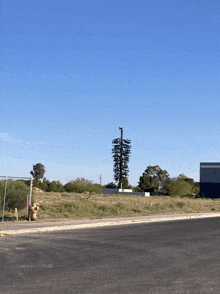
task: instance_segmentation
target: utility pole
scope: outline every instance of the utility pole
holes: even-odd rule
[[[122,160],[123,146],[123,128],[121,127],[119,127],[119,130],[121,130],[121,135],[120,150],[120,181],[119,179],[120,183],[119,183],[120,185],[121,190],[122,188]]]

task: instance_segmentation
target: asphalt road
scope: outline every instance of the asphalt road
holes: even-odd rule
[[[91,293],[96,294],[103,293],[158,293],[162,294],[187,293],[199,294],[208,293],[220,293],[220,218],[208,218],[210,219],[189,220],[117,226],[59,232],[13,236],[5,236],[0,238],[0,266],[1,270],[0,281],[0,294],[41,293],[45,294],[60,293]]]

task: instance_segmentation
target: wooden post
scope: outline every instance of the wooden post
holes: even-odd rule
[[[29,203],[29,195],[27,195],[27,211],[28,213]]]

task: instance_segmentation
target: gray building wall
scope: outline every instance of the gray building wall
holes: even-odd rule
[[[114,188],[103,188],[101,191],[102,194],[118,194],[119,190],[120,189]]]
[[[124,189],[124,190],[125,191],[121,192],[122,190],[120,189],[116,189],[104,188],[101,190],[101,194],[118,194],[133,195],[139,195],[148,197],[150,196],[150,192],[126,192],[126,190],[128,191],[132,191],[132,190]]]
[[[201,162],[200,165],[200,195],[201,197],[212,198],[220,198],[220,163],[216,162]]]

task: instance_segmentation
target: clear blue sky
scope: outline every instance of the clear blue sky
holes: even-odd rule
[[[131,151],[129,181],[132,185],[137,185],[138,180],[148,165],[158,165],[173,177],[182,173],[199,181],[199,162],[220,161],[220,94],[220,2],[216,0],[167,0],[28,0],[1,0],[0,17],[0,96],[1,103],[0,120],[0,175],[28,176],[33,164],[40,163],[44,164],[46,169],[45,177],[51,180],[60,180],[64,183],[77,177],[84,177],[99,183],[99,175],[102,174],[103,184],[113,181],[112,140],[120,136],[119,126],[124,128],[124,139],[131,139]]]

